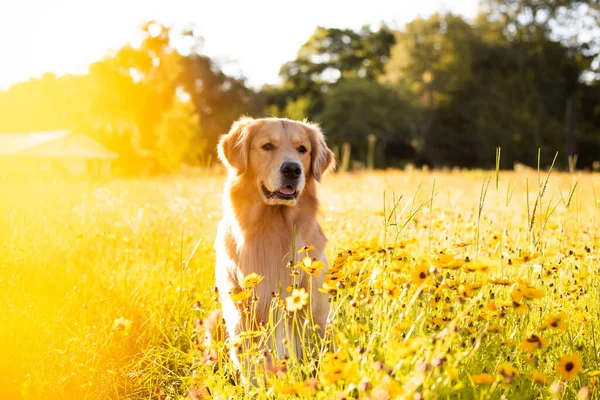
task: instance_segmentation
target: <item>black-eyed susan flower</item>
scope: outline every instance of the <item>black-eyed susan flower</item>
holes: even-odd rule
[[[475,283],[471,284],[467,283],[464,283],[459,285],[458,289],[459,293],[462,297],[470,298],[474,296],[476,292],[475,291],[481,288],[483,284],[479,283]]]
[[[308,246],[304,246],[298,250],[298,254],[305,253],[307,253],[313,250],[314,248],[314,246],[310,245]]]
[[[557,365],[556,370],[558,376],[565,380],[570,380],[577,375],[581,368],[582,364],[582,360],[578,354],[572,353],[574,354],[567,354],[563,355]]]
[[[264,277],[256,273],[251,273],[243,278],[242,282],[242,286],[246,289],[252,288],[262,281]]]
[[[322,270],[324,267],[324,263],[321,261],[314,259],[311,258],[307,256],[303,258],[302,262],[298,264],[299,267],[306,272],[312,275],[317,276],[318,276],[319,272],[318,271]]]
[[[533,299],[542,298],[544,295],[544,291],[524,281],[519,280],[519,284],[518,289],[525,298],[529,299]]]
[[[464,264],[465,271],[466,270],[470,272],[485,273],[489,272],[490,268],[489,264],[483,262],[479,260],[473,260],[475,261],[468,262]]]
[[[331,279],[331,276],[323,281],[322,286],[321,288],[318,288],[318,291],[324,294],[332,295],[336,293],[337,291],[337,279]]]
[[[311,382],[298,382],[286,383],[280,380],[275,380],[274,387],[274,392],[280,395],[283,395],[305,397],[313,395],[315,393],[316,389],[315,385]]]
[[[487,373],[483,373],[477,375],[471,376],[472,379],[475,384],[482,385],[489,385],[495,382],[497,378],[493,375]]]
[[[401,292],[399,286],[394,282],[390,280],[384,280],[381,284],[383,291],[387,294],[393,298],[397,298],[400,296]]]
[[[592,322],[594,319],[593,315],[591,313],[583,312],[577,316],[577,320],[583,323]]]
[[[493,302],[489,302],[485,306],[481,311],[478,317],[478,319],[483,320],[489,320],[494,318],[498,316],[499,314],[498,306]]]
[[[428,277],[430,276],[429,270],[429,266],[425,263],[421,263],[412,269],[411,274],[411,281],[417,285],[420,285],[426,282]]]
[[[539,328],[543,330],[550,329],[557,329],[561,331],[565,331],[567,326],[565,321],[568,315],[564,312],[559,313],[550,315],[546,318],[544,324]]]
[[[533,334],[526,338],[521,342],[520,349],[528,351],[533,354],[536,350],[546,347],[548,341],[540,336]]]
[[[537,370],[533,370],[530,376],[531,381],[532,381],[537,384],[544,385],[547,383],[547,379],[546,376]]]
[[[502,376],[505,382],[509,383],[513,381],[515,377],[519,375],[519,373],[516,367],[510,363],[506,362],[505,363],[501,363],[498,367],[497,373]]]
[[[320,377],[322,382],[329,385],[334,384],[343,379],[349,379],[358,377],[358,365],[345,357],[336,354],[328,353],[324,355],[322,362]]]
[[[308,294],[304,288],[294,288],[290,296],[286,297],[286,309],[289,311],[296,311],[301,309],[307,304],[308,300]]]
[[[451,270],[460,268],[464,264],[464,260],[459,258],[455,258],[454,254],[444,253],[440,253],[435,263],[436,267],[444,269],[449,269]]]
[[[506,286],[511,285],[515,282],[513,280],[502,278],[494,278],[489,280],[489,283],[497,285]]]
[[[433,318],[432,317],[432,322],[436,325],[438,326],[442,326],[447,325],[450,321],[450,319],[446,317],[441,317],[437,316]]]
[[[246,300],[251,297],[253,293],[251,289],[245,289],[247,290],[243,290],[235,291],[230,293],[230,298],[235,302],[243,301]]]

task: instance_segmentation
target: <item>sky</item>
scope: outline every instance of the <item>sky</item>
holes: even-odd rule
[[[137,30],[144,21],[156,20],[168,26],[183,27],[193,24],[195,32],[205,38],[201,52],[217,60],[227,73],[245,76],[252,86],[278,82],[278,72],[281,65],[287,61],[294,59],[299,48],[310,36],[317,26],[357,29],[366,24],[378,24],[383,21],[398,28],[418,16],[426,17],[437,11],[451,11],[472,19],[477,11],[478,0],[297,0],[293,1],[283,0],[168,0],[0,0],[0,89],[4,89],[17,82],[40,76],[45,72],[63,73],[86,73],[88,65],[135,39]]]

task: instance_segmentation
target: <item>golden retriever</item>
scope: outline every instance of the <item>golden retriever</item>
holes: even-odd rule
[[[292,284],[291,270],[286,267],[292,258],[292,233],[295,226],[295,245],[297,250],[305,246],[312,246],[309,256],[326,264],[324,251],[326,238],[316,218],[318,209],[317,186],[325,172],[335,166],[333,152],[326,145],[323,133],[316,124],[276,118],[255,119],[243,117],[234,123],[229,133],[222,137],[218,146],[219,157],[229,172],[223,199],[223,217],[219,224],[215,246],[217,256],[216,269],[216,284],[220,297],[222,317],[225,321],[226,335],[230,338],[234,338],[243,331],[251,329],[252,324],[268,322],[272,296]],[[265,279],[254,288],[257,297],[254,321],[249,322],[243,306],[231,299],[230,294],[240,291],[243,278],[252,273],[262,275]],[[318,292],[323,278],[322,273],[312,281],[312,310],[308,310],[323,335],[329,311],[328,297]],[[284,328],[280,322],[275,329],[276,350],[279,357],[284,356]],[[237,368],[241,366],[239,356],[234,349],[229,353]],[[214,329],[218,316],[212,315],[208,320],[208,330]],[[303,278],[300,284],[308,292],[308,278]]]

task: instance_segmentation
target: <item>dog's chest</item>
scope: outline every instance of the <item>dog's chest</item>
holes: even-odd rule
[[[279,235],[256,235],[246,239],[239,250],[239,265],[244,275],[254,272],[264,275],[267,274],[271,275],[275,272],[282,271],[289,275],[290,270],[286,267],[292,259],[294,252],[306,245],[303,238],[298,234],[293,242],[291,236]]]

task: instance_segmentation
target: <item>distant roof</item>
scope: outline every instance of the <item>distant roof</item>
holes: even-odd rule
[[[4,133],[0,132],[0,156],[48,157],[92,158],[93,159],[114,159],[118,157],[116,153],[113,152],[94,140],[86,136],[66,130],[59,130],[55,131],[49,131],[18,133]]]

